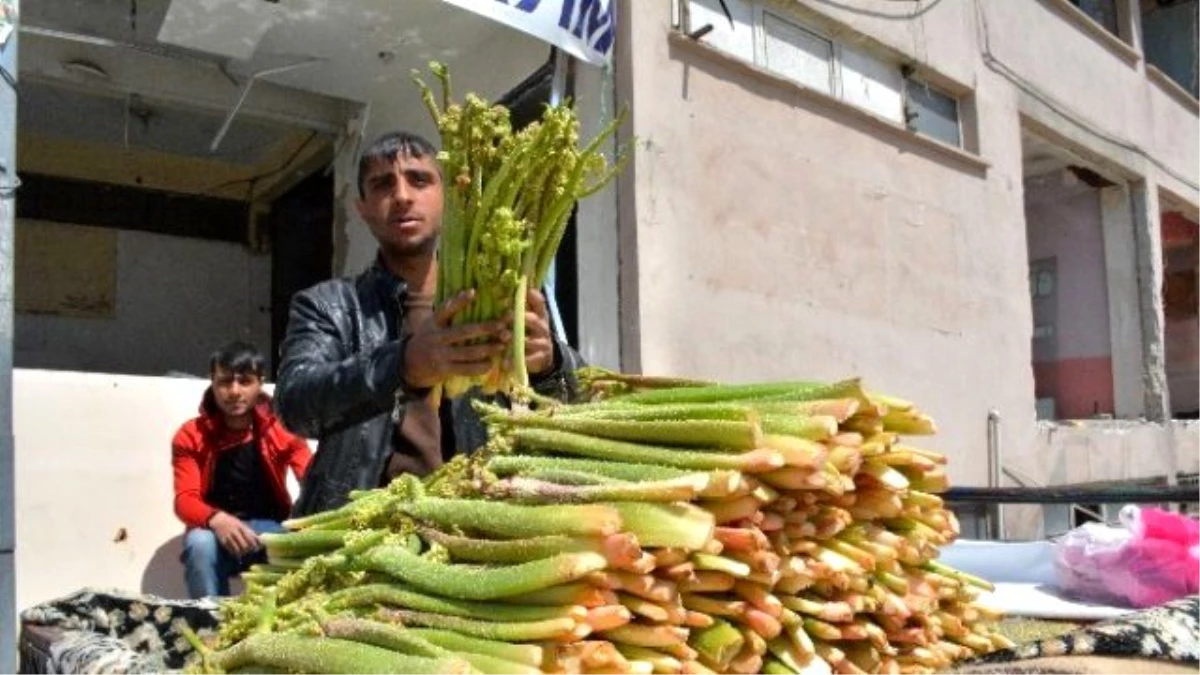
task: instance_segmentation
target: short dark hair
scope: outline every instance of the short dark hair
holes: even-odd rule
[[[378,161],[394,162],[398,156],[402,156],[420,159],[426,157],[436,159],[437,151],[433,144],[420,135],[406,131],[393,131],[379,137],[360,154],[358,166],[357,185],[360,198],[365,196],[364,180],[371,163]]]
[[[263,378],[266,369],[265,358],[252,344],[240,341],[233,341],[213,352],[210,358],[210,375],[214,374],[219,367],[239,375],[250,374]]]

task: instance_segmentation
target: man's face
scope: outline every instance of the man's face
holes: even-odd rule
[[[440,231],[443,209],[443,185],[434,158],[429,156],[419,158],[398,154],[394,161],[376,160],[370,165],[363,179],[363,196],[358,203],[358,212],[384,250],[396,256],[410,256],[433,251]]]
[[[218,365],[211,377],[212,389],[217,406],[223,414],[229,417],[238,417],[248,414],[253,408],[259,399],[262,388],[262,381],[260,377],[251,373],[236,373]]]

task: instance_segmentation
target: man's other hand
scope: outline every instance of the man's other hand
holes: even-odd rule
[[[547,304],[544,296],[540,291],[530,289],[527,294],[526,303],[526,339],[525,350],[527,371],[531,376],[544,374],[552,368],[554,363],[554,341],[551,335],[550,325],[547,312]]]
[[[493,359],[504,353],[510,333],[506,323],[502,321],[451,326],[454,317],[466,309],[475,298],[474,291],[464,291],[447,302],[416,328],[408,340],[403,359],[403,378],[410,387],[421,389],[433,387],[454,376],[474,377],[485,374],[492,367]]]
[[[240,557],[257,550],[261,545],[257,535],[251,528],[235,516],[222,512],[217,512],[209,521],[208,526],[214,533],[219,543],[225,550],[234,555]]]

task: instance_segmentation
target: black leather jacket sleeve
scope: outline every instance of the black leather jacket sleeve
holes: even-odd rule
[[[575,371],[587,364],[577,351],[564,341],[555,339],[555,358],[553,367],[544,374],[532,376],[530,383],[534,390],[540,394],[566,402],[572,402],[579,397],[578,383],[575,376]]]
[[[320,438],[331,431],[392,410],[396,403],[395,397],[401,385],[400,341],[391,340],[361,354],[347,353],[344,347],[350,343],[341,333],[334,311],[317,294],[301,293],[295,296],[291,304],[287,334],[281,346],[281,361],[275,397],[278,412],[286,427],[295,433],[310,438]]]

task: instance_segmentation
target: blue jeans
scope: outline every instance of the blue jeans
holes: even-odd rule
[[[260,549],[241,557],[231,554],[220,545],[214,532],[207,528],[193,528],[186,533],[181,558],[185,568],[185,579],[191,599],[213,596],[229,596],[229,577],[246,570],[252,564],[265,562],[265,550]],[[284,532],[280,523],[270,520],[251,519],[243,522],[257,534]]]

